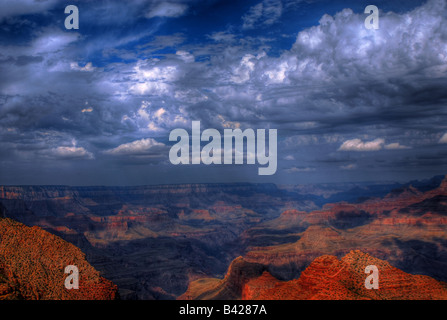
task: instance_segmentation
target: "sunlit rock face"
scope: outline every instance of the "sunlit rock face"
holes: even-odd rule
[[[28,300],[113,300],[118,298],[118,290],[116,285],[101,276],[85,259],[85,255],[80,249],[56,236],[37,227],[29,227],[8,218],[0,218],[0,299],[11,300],[21,299]],[[66,289],[65,281],[68,275],[64,273],[66,266],[75,265],[80,275],[78,289]]]
[[[232,262],[224,279],[202,279],[192,282],[186,292],[177,299],[182,300],[206,300],[210,299],[223,300],[233,299],[252,300],[443,300],[447,299],[447,283],[439,281],[427,276],[408,274],[392,266],[387,262],[357,250],[350,252],[340,259],[334,256],[326,255],[317,258],[303,271],[298,279],[282,281],[274,277],[259,264],[250,263],[239,257]],[[380,276],[377,289],[368,289],[365,285],[365,268],[372,265],[378,268]]]

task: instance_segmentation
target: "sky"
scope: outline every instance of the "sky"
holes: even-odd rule
[[[429,177],[447,172],[447,0],[412,1],[378,1],[256,0],[238,1],[216,0],[128,0],[77,1],[41,0],[1,0],[0,5],[0,185],[38,184],[43,185],[138,185],[174,183],[221,182],[271,182],[281,184],[369,181],[404,181]],[[259,165],[173,165],[169,160],[169,150],[175,142],[169,141],[170,132],[179,127],[191,132],[192,121],[201,121],[201,129],[277,129],[277,172],[270,176],[258,176]],[[365,7],[372,4],[379,8],[379,30],[365,28]],[[67,16],[64,11],[67,5],[76,5],[79,10],[79,29],[66,29],[64,23]]]

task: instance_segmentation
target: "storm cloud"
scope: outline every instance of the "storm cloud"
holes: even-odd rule
[[[81,22],[79,30],[64,30],[63,24],[64,15],[59,3],[49,1],[23,1],[23,6],[11,5],[0,17],[0,34],[9,35],[21,26],[28,31],[13,39],[7,36],[0,44],[0,177],[6,184],[43,183],[57,180],[50,168],[61,171],[59,183],[87,184],[74,176],[80,169],[92,176],[87,183],[140,184],[156,182],[196,181],[200,167],[175,168],[166,161],[169,148],[168,133],[175,128],[191,129],[191,121],[201,121],[203,126],[220,130],[227,128],[278,128],[279,172],[272,178],[274,182],[288,183],[346,177],[357,180],[383,177],[401,179],[445,172],[445,160],[435,155],[445,151],[447,100],[447,0],[430,0],[394,12],[380,6],[380,30],[368,30],[364,27],[365,13],[348,7],[322,15],[309,27],[299,27],[287,36],[279,32],[282,24],[288,23],[286,10],[315,7],[318,2],[264,0],[237,7],[224,23],[211,23],[207,15],[222,3],[218,1],[133,1],[124,7],[121,1],[79,2]],[[228,168],[207,168],[209,181],[228,180]],[[258,180],[246,167],[232,168],[234,180]],[[123,171],[114,179],[103,180],[103,176],[118,168]],[[278,49],[275,38],[291,39],[288,46]],[[32,173],[41,169],[52,177],[47,180]],[[192,21],[214,26],[204,31]],[[433,157],[429,162],[420,160],[421,153]],[[134,178],[123,181],[125,173]]]

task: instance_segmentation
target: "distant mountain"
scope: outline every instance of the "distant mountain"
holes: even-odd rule
[[[0,218],[0,300],[112,300],[118,297],[117,286],[105,279],[85,260],[85,256],[78,248],[54,235],[47,232],[38,227],[29,227],[8,218]],[[75,265],[79,271],[79,289],[73,289],[69,290],[65,288],[65,280],[68,274],[63,273],[67,265]]]
[[[224,279],[200,279],[191,283],[186,293],[180,296],[178,300],[224,300],[231,299],[254,300],[389,300],[447,300],[447,283],[438,281],[427,276],[408,274],[392,266],[388,262],[373,257],[360,251],[351,251],[340,260],[333,256],[327,255],[316,258],[301,274],[298,279],[287,281],[281,281],[274,277],[261,265],[248,262],[240,257],[233,261]],[[365,268],[370,265],[377,266],[379,273],[379,289],[366,289],[365,284],[366,275]]]
[[[403,185],[407,187],[412,186],[420,191],[424,192],[432,190],[438,188],[441,184],[444,181],[445,177],[444,175],[438,175],[431,178],[422,180],[413,180]]]
[[[381,198],[392,192],[398,192],[399,190],[407,188],[411,186],[416,190],[423,192],[435,189],[439,186],[444,178],[444,175],[438,175],[431,178],[422,180],[413,180],[407,183],[387,182],[357,182],[335,183],[320,183],[308,185],[290,185],[280,186],[281,189],[299,193],[301,195],[309,195],[318,196],[319,198],[314,199],[315,204],[321,206],[327,203],[333,203],[343,201],[356,203],[365,201],[374,198]]]

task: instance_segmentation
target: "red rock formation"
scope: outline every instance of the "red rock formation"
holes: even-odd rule
[[[20,223],[7,218],[0,219],[0,299],[52,300],[109,300],[117,298],[117,287],[111,282],[105,279],[85,260],[85,256],[80,249],[56,236],[49,233],[38,227],[28,227]],[[69,265],[75,265],[79,270],[79,290],[73,289],[69,290],[65,288],[65,280],[68,275],[64,273],[65,267]]]
[[[303,272],[298,280],[282,282],[272,277],[262,277],[248,281],[244,287],[242,297],[249,300],[253,299],[268,300],[358,300],[369,299],[376,300],[447,300],[447,283],[440,282],[427,276],[409,274],[391,266],[387,261],[380,260],[359,251],[352,251],[340,260],[333,256],[323,256],[314,260],[307,269]],[[379,271],[379,289],[366,289],[365,284],[366,275],[365,268],[370,265],[376,265]]]
[[[299,278],[289,281],[280,281],[265,270],[261,275],[255,275],[263,269],[258,265],[254,270],[252,264],[248,263],[241,258],[236,259],[231,265],[226,277],[222,280],[217,279],[205,281],[197,280],[180,299],[233,299],[256,300],[389,300],[447,300],[447,283],[441,282],[427,276],[408,274],[392,266],[388,262],[373,257],[358,250],[350,252],[340,260],[336,256],[325,255],[316,259],[304,270]],[[364,282],[368,276],[365,272],[365,268],[370,265],[375,265],[379,271],[379,289],[367,289]],[[222,294],[222,288],[237,288],[231,290],[231,295]]]
[[[263,293],[268,290],[274,288],[280,284],[281,282],[270,274],[268,271],[264,271],[260,277],[248,280],[244,285],[241,296],[241,300],[259,300]]]

